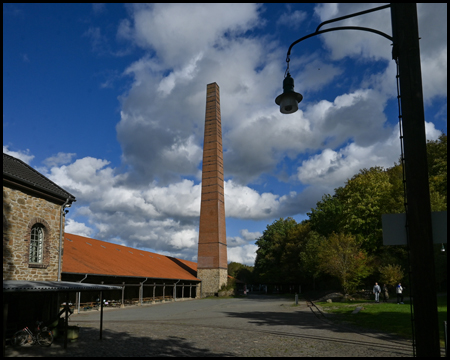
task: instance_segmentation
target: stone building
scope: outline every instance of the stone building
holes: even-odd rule
[[[61,262],[60,251],[60,246],[64,229],[64,222],[65,208],[70,206],[75,201],[75,197],[22,161],[7,154],[3,154],[3,280],[60,281]]]
[[[64,229],[65,209],[75,201],[75,197],[22,161],[7,154],[3,154],[3,288],[4,328],[8,335],[26,325],[32,325],[37,320],[49,319],[57,313],[61,302],[59,296],[62,286],[52,292],[24,291],[24,287],[46,286],[59,280],[62,267],[62,238]]]

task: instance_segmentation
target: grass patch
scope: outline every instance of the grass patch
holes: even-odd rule
[[[321,302],[318,303],[326,313],[336,314],[334,318],[338,321],[355,325],[364,328],[376,330],[387,333],[396,334],[403,337],[411,339],[412,335],[410,307],[410,302],[403,304],[391,303],[373,303],[373,301],[356,301],[351,303],[347,302],[338,303],[338,302],[331,303]],[[447,320],[447,295],[437,297],[438,305],[438,314],[440,338],[441,346],[444,346],[444,336],[443,322]],[[352,314],[353,310],[358,306],[364,307],[358,314]]]

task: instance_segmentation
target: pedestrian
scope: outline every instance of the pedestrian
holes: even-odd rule
[[[389,298],[389,295],[388,288],[386,284],[383,285],[384,303],[385,301],[386,303]]]
[[[373,294],[375,294],[375,300],[378,304],[379,302],[379,295],[381,291],[381,289],[377,282],[375,282],[375,285],[373,289]]]
[[[403,292],[404,288],[401,286],[401,282],[400,284],[399,282],[396,288],[397,300],[397,304],[404,304],[403,299]]]

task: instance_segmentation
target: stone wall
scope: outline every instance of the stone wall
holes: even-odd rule
[[[3,187],[3,280],[9,280],[56,281],[58,274],[58,256],[60,225],[60,212],[61,206],[49,201],[15,189]],[[29,262],[29,257],[31,234],[31,228],[36,224],[42,224],[44,227],[44,236],[43,261],[38,264]]]
[[[197,277],[202,280],[201,287],[201,297],[212,296],[216,295],[223,284],[227,285],[227,277],[228,273],[227,269],[223,269],[219,268],[220,269],[197,269]]]

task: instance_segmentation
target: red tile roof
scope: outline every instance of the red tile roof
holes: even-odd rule
[[[116,244],[67,233],[65,233],[64,238],[63,264],[62,273],[72,273],[140,277],[168,279],[177,279],[199,281],[196,276],[197,272],[197,264],[194,262],[175,258]]]

